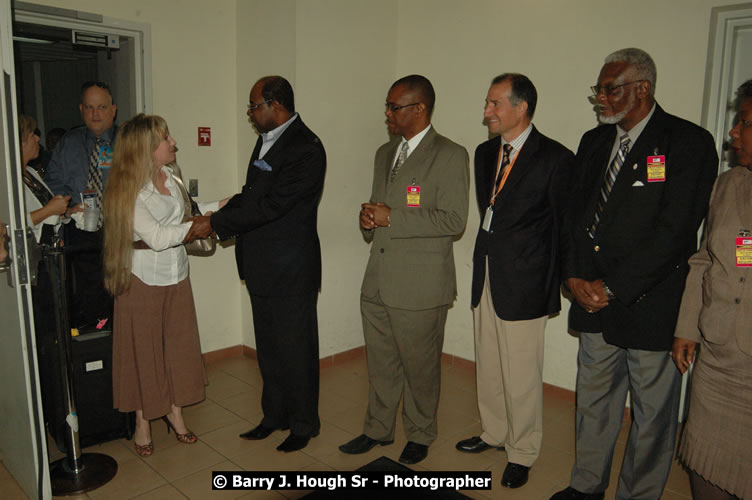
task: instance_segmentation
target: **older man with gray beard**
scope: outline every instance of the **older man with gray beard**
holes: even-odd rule
[[[697,231],[704,217],[719,163],[711,134],[696,125],[664,112],[654,99],[656,68],[651,56],[639,49],[622,49],[608,56],[592,91],[597,117],[602,125],[584,134],[576,156],[568,224],[570,251],[562,265],[566,285],[574,299],[569,314],[569,328],[579,333],[576,422],[576,456],[569,487],[553,496],[551,500],[580,499],[602,499],[608,484],[614,448],[623,420],[626,397],[630,392],[633,418],[617,489],[616,499],[660,499],[670,468],[677,426],[680,376],[669,355],[688,266],[687,259],[697,250]]]

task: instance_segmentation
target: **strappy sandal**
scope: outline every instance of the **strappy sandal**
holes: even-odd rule
[[[148,457],[152,455],[154,450],[153,441],[151,441],[145,445],[140,445],[136,443],[134,438],[134,444],[135,450],[138,455],[142,457]]]
[[[198,440],[196,434],[189,430],[183,434],[178,433],[167,417],[165,416],[161,418],[166,422],[168,434],[169,434],[171,429],[175,432],[176,437],[177,441],[183,444],[195,444]]]

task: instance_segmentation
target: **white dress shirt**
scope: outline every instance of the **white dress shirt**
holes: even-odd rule
[[[620,139],[626,132],[630,140],[630,144],[627,150],[627,155],[632,146],[634,145],[652,117],[656,108],[655,102],[649,113],[639,122],[628,131],[623,130],[618,124],[616,127],[617,131],[615,140],[612,149],[609,164],[610,165],[617,153],[620,147]]]
[[[418,146],[422,140],[431,128],[431,123],[428,126],[411,138],[412,139],[407,140],[403,137],[401,142],[396,151],[395,155],[393,159],[392,166],[396,164],[403,143],[406,142],[408,143],[408,149],[407,153],[406,158],[408,158]]]
[[[134,250],[132,262],[132,273],[145,283],[154,286],[165,286],[177,284],[188,276],[188,259],[186,250],[182,243],[191,226],[190,222],[183,223],[185,204],[180,190],[172,178],[172,168],[163,165],[162,170],[167,176],[165,185],[171,194],[165,195],[160,193],[152,182],[148,182],[141,190],[137,196],[134,213],[134,241],[143,240],[151,249]],[[202,213],[218,210],[218,202],[199,204]]]
[[[298,116],[298,113],[294,113],[290,119],[276,128],[265,133],[261,133],[262,143],[258,158],[262,159],[278,139],[290,125]]]

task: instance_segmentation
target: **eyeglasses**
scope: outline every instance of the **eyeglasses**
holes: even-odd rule
[[[387,102],[386,101],[385,106],[386,111],[396,112],[404,108],[405,108],[419,104],[419,102],[412,103],[404,105],[398,105]]]
[[[636,83],[640,83],[646,80],[637,80],[634,81],[614,86],[603,86],[597,85],[589,87],[593,93],[593,96],[598,96],[602,92],[607,96],[614,96],[619,88]]]
[[[273,101],[270,99],[261,102],[257,104],[253,103],[251,103],[247,104],[248,111],[253,112],[265,104],[271,103]]]

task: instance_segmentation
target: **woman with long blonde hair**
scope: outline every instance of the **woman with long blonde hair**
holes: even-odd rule
[[[162,417],[181,443],[194,444],[198,437],[187,428],[182,415],[182,407],[204,400],[206,379],[201,352],[195,308],[188,273],[188,257],[183,243],[192,224],[184,221],[184,201],[168,164],[175,161],[176,141],[170,136],[166,122],[159,116],[139,114],[125,123],[119,128],[104,199],[104,255],[105,287],[115,298],[113,334],[113,398],[115,407],[124,412],[136,411],[135,448],[139,456],[150,456],[153,452],[149,420]],[[217,210],[220,204],[215,203],[202,206],[206,210]]]

